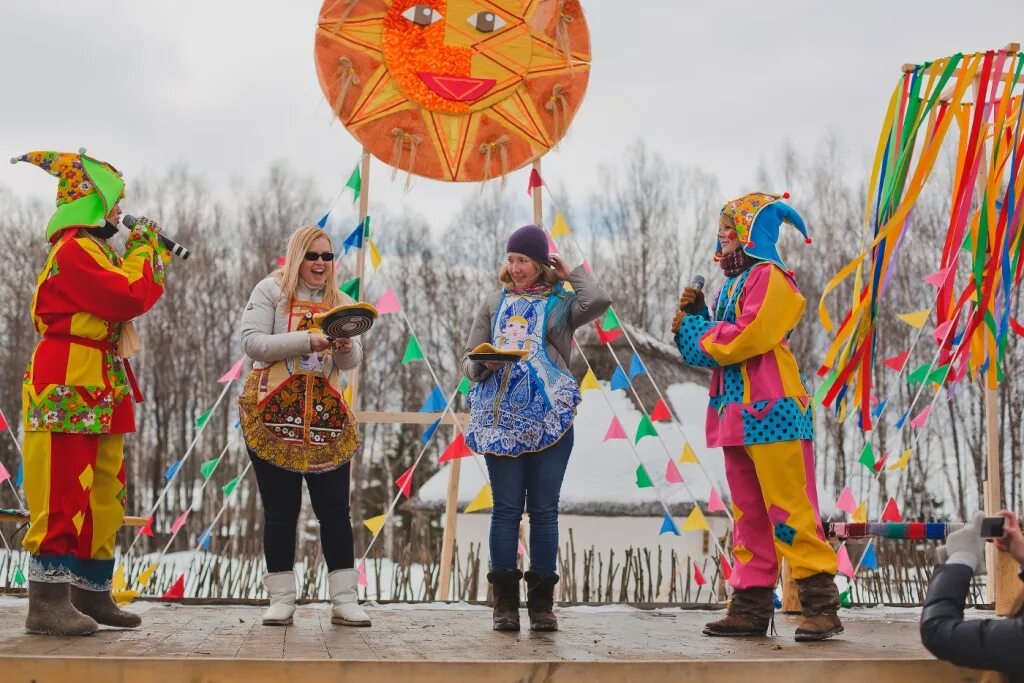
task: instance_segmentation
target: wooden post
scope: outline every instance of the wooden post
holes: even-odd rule
[[[449,463],[450,476],[447,491],[439,577],[438,592],[436,598],[443,601],[449,600],[449,595],[457,529],[458,497],[462,459],[458,458]],[[453,426],[453,439],[457,434],[459,430]]]
[[[796,583],[792,576],[792,570],[788,561],[784,557],[782,560],[782,593],[781,600],[782,604],[781,611],[786,614],[797,614],[802,612],[802,608]]]
[[[360,168],[360,176],[361,180],[359,202],[359,224],[363,227],[364,233],[362,245],[358,250],[356,261],[356,276],[359,281],[359,299],[362,300],[365,285],[364,281],[366,258],[366,254],[368,247],[365,232],[365,224],[368,214],[368,203],[370,176],[370,154],[364,147],[362,154]],[[358,393],[360,373],[360,369],[358,365],[357,367],[349,371],[350,407],[354,412],[358,407]]]

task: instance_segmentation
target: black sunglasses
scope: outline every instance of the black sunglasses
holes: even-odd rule
[[[319,253],[317,252],[307,251],[304,256],[304,260],[313,262],[321,259],[325,262],[329,262],[333,260],[335,255],[334,253],[330,251]]]

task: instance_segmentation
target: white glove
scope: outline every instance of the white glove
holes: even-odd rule
[[[937,552],[940,562],[947,563],[961,564],[971,567],[975,574],[980,575],[985,574],[985,554],[986,540],[980,536],[981,525],[986,513],[982,511],[977,511],[974,515],[972,521],[959,530],[949,535],[944,546],[940,546]]]

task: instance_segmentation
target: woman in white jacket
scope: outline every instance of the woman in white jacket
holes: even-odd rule
[[[349,503],[349,461],[361,446],[354,417],[345,401],[340,384],[341,371],[352,369],[362,361],[362,347],[359,339],[330,339],[314,328],[313,315],[351,301],[338,290],[331,241],[327,234],[315,225],[297,229],[288,240],[285,264],[255,286],[243,313],[240,328],[243,350],[254,364],[239,401],[241,425],[264,505],[264,550],[268,572],[262,579],[271,599],[263,618],[263,624],[291,625],[295,608],[296,588],[293,566],[302,483],[305,478],[314,513],[318,518],[332,604],[332,623],[354,626],[370,626],[370,619],[358,604]]]

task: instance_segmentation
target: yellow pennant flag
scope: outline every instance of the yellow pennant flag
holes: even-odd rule
[[[592,369],[588,369],[580,385],[580,389],[585,391],[586,390],[600,389],[598,381]]]
[[[679,464],[688,464],[686,463],[698,464],[699,461],[689,442],[685,442],[682,454],[678,461]]]
[[[483,486],[475,497],[463,511],[467,513],[476,511],[489,509],[493,507],[493,499],[491,485],[488,483]]]
[[[123,567],[119,565],[114,572],[112,579],[112,591],[116,592],[124,590],[126,588],[127,584]]]
[[[684,523],[682,530],[685,531],[690,531],[701,530],[710,531],[710,528],[702,511],[696,504]]]
[[[347,405],[351,406],[352,400],[352,386],[348,385],[343,391],[343,399]]]
[[[923,328],[929,316],[930,310],[926,308],[914,312],[897,314],[899,318],[916,329],[920,329]]]
[[[387,514],[382,514],[366,520],[365,519],[364,524],[371,532],[375,536],[379,533],[387,518]]]
[[[889,471],[898,470],[906,470],[912,451],[911,449],[906,449],[901,455],[898,461],[888,467]]]
[[[382,259],[376,246],[374,240],[369,240],[369,253],[372,266],[375,271],[380,267]]]
[[[153,574],[157,568],[158,564],[154,563],[148,566],[138,577],[136,582],[141,586],[147,586]]]
[[[561,237],[568,236],[571,232],[570,228],[561,212],[557,212],[551,229],[551,233],[552,237]]]
[[[851,521],[859,523],[867,523],[867,511],[866,500],[860,503],[851,517]]]
[[[118,605],[127,605],[134,601],[138,596],[139,592],[134,590],[114,590],[111,594]]]

